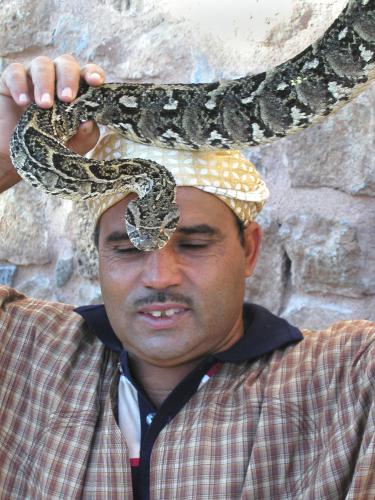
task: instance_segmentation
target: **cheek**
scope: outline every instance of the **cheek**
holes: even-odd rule
[[[129,292],[130,287],[134,280],[134,276],[131,275],[135,273],[134,266],[125,265],[121,260],[110,258],[103,257],[99,258],[99,279],[104,300],[109,297],[113,300],[123,300]]]
[[[227,321],[232,322],[237,316],[241,310],[244,298],[245,282],[245,259],[239,254],[237,260],[229,259],[225,259],[220,262],[220,266],[215,269],[209,289],[206,290],[207,300],[214,315],[219,321],[227,324]]]
[[[238,315],[238,311],[242,310],[245,282],[245,262],[243,257],[239,253],[237,262],[230,258],[219,258],[209,266],[202,267],[199,273],[195,273],[192,281],[195,286],[195,291],[199,293],[199,297],[196,297],[198,309],[208,323],[214,323],[215,328],[220,328],[220,323],[222,320],[226,324],[231,321]]]
[[[218,258],[203,270],[204,277],[201,282],[211,283],[211,286],[217,286],[219,291],[227,291],[231,289],[241,288],[242,284],[244,283],[246,271],[245,260],[243,253],[237,252],[234,258],[230,251],[225,253]]]

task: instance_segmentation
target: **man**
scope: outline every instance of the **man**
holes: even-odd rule
[[[251,217],[262,205],[266,191],[254,171],[248,191],[264,195],[259,203],[239,201],[233,188],[229,196],[213,195],[215,184],[197,187],[195,172],[187,181],[191,163],[185,173],[181,161],[176,168],[177,200],[181,215],[178,228],[166,246],[158,251],[140,252],[132,246],[123,228],[124,210],[134,195],[126,193],[92,205],[92,218],[97,222],[100,274],[104,305],[73,309],[69,306],[35,301],[4,287],[0,293],[1,380],[0,441],[0,490],[5,498],[95,498],[216,499],[330,498],[367,499],[375,497],[374,324],[365,321],[341,322],[322,332],[301,331],[257,305],[243,307],[244,280],[254,269],[261,238],[260,228]],[[101,84],[105,76],[100,68],[92,64],[80,70],[72,56],[63,56],[53,62],[45,58],[34,59],[28,71],[21,65],[7,67],[2,77],[0,87],[2,182],[3,190],[18,180],[8,159],[7,144],[21,108],[34,98],[41,107],[51,107],[55,78],[58,98],[69,102],[75,97],[80,76],[90,84]],[[216,152],[207,160],[197,152],[199,164],[214,165],[215,175],[235,169],[246,160],[230,151],[224,159]],[[68,146],[83,154],[95,144],[98,134],[95,124],[84,124]],[[106,137],[96,153],[100,156],[116,148],[113,136]],[[151,149],[151,156],[164,153]]]

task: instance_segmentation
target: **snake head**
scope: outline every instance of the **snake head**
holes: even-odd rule
[[[179,211],[176,203],[169,203],[167,207],[163,206],[158,212],[152,212],[149,208],[145,208],[141,200],[135,200],[130,202],[127,208],[125,219],[126,230],[130,240],[137,249],[144,251],[151,251],[161,249],[166,245],[177,226],[179,218]]]

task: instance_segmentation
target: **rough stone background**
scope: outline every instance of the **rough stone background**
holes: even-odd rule
[[[322,327],[340,318],[375,318],[375,171],[374,116],[375,89],[374,85],[337,114],[324,122],[296,135],[273,144],[245,151],[250,159],[255,162],[267,181],[272,196],[260,219],[265,233],[262,256],[255,274],[248,282],[247,298],[263,304],[300,326]],[[158,0],[2,0],[0,12],[0,70],[12,61],[28,61],[40,54],[55,56],[65,52],[73,53],[81,62],[96,61],[107,71],[107,81],[201,82],[256,73],[280,63],[299,52],[325,31],[344,6],[346,0],[220,0]],[[100,302],[100,289],[95,275],[82,273],[77,264],[80,256],[74,241],[77,219],[70,202],[48,197],[21,183],[0,197],[0,281],[37,297],[80,304]]]

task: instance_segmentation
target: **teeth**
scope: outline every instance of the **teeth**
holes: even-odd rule
[[[168,317],[170,317],[175,314],[179,312],[179,310],[177,309],[169,309],[165,311],[165,315]]]
[[[160,318],[161,317],[170,317],[179,312],[181,311],[178,309],[167,309],[169,310],[161,311],[151,311],[149,314],[154,317]]]
[[[149,313],[154,317],[161,317],[162,313],[161,311],[153,311]]]

